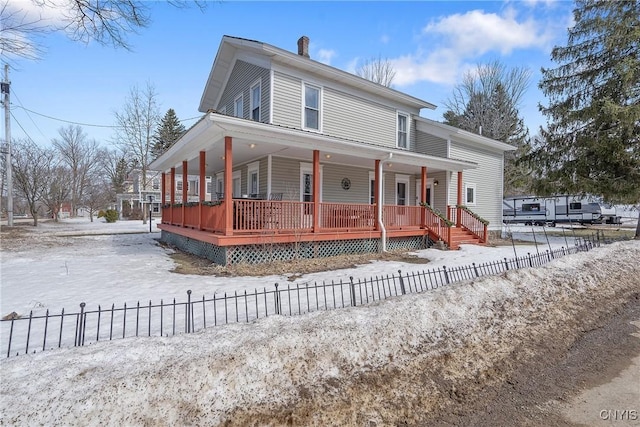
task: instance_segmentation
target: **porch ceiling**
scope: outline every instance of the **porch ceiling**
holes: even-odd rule
[[[423,155],[411,152],[332,137],[316,133],[251,121],[214,113],[209,113],[164,154],[149,166],[154,170],[167,171],[174,166],[177,173],[182,174],[182,161],[187,160],[187,174],[199,174],[199,152],[204,150],[206,161],[206,175],[212,175],[224,170],[225,135],[232,138],[233,165],[239,165],[249,163],[269,155],[299,159],[303,161],[312,162],[314,149],[320,150],[320,163],[325,164],[339,164],[362,168],[374,169],[375,160],[389,159],[384,163],[383,170],[407,174],[419,174],[421,166],[426,166],[429,173],[447,170],[455,171],[476,168],[474,163]]]

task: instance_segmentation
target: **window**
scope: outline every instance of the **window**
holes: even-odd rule
[[[237,117],[243,117],[243,95],[241,94],[235,98],[234,103],[234,115]]]
[[[405,175],[396,175],[396,205],[402,205],[400,206],[408,205],[409,197],[408,191],[409,187],[409,176]]]
[[[531,203],[529,204],[523,204],[522,207],[522,211],[525,212],[536,212],[540,211],[540,204],[538,203]]]
[[[159,190],[160,188],[160,180],[156,178],[154,178],[152,182],[152,186],[153,190]]]
[[[397,182],[397,205],[401,205],[403,206],[407,204],[407,186],[405,182]]]
[[[314,86],[304,85],[304,121],[303,128],[309,129],[320,130],[320,89]]]
[[[581,210],[582,208],[581,202],[570,202],[569,207],[572,210]]]
[[[197,195],[199,195],[199,182],[195,180],[193,180],[188,182],[188,187],[190,191],[190,194]]]
[[[397,147],[407,149],[409,148],[409,132],[408,128],[409,122],[409,115],[402,113],[398,113],[397,118]]]
[[[251,195],[255,195],[259,193],[259,162],[255,162],[247,165],[247,194],[251,196]]]
[[[206,193],[208,194],[212,194],[213,190],[213,186],[212,177],[209,176],[205,178],[206,180]]]
[[[465,184],[465,195],[464,204],[467,205],[475,205],[476,203],[476,188],[475,184]]]
[[[251,87],[250,92],[251,96],[250,101],[251,119],[255,121],[260,121],[261,92],[261,85],[259,80],[256,84]]]
[[[242,195],[241,182],[241,172],[242,171],[238,170],[233,172],[232,177],[232,196],[235,197],[241,197]]]
[[[181,192],[183,188],[182,182],[181,180],[177,180],[176,183],[176,190],[179,192]]]

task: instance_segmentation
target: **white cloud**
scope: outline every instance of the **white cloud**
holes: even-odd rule
[[[8,11],[17,13],[20,16],[24,16],[25,22],[36,23],[43,26],[57,26],[66,22],[65,13],[70,7],[69,0],[49,0],[36,2],[32,0],[13,0],[7,3]]]
[[[328,49],[319,49],[317,55],[318,59],[317,60],[325,64],[330,65],[333,57],[336,56],[336,52],[334,50]]]
[[[464,68],[468,68],[468,62],[473,61],[485,54],[493,52],[506,55],[520,49],[535,49],[546,50],[552,38],[552,33],[545,24],[532,18],[519,19],[514,9],[508,6],[501,14],[487,13],[481,10],[475,10],[464,13],[442,17],[431,22],[422,29],[422,43],[431,47],[428,52],[421,49],[415,54],[407,55],[391,60],[397,72],[394,84],[404,86],[421,81],[429,81],[437,83],[450,83],[455,82]]]

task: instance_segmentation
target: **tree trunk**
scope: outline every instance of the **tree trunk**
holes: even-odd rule
[[[638,206],[637,209],[639,212],[637,225],[635,235],[635,239],[640,240],[640,206]]]

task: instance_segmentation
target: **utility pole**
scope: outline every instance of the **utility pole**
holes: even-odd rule
[[[11,147],[10,118],[10,93],[9,70],[9,65],[5,63],[5,80],[1,86],[2,92],[4,95],[5,125],[6,157],[6,171],[7,193],[7,209],[8,221],[7,225],[10,227],[13,226],[13,189],[12,170]]]

